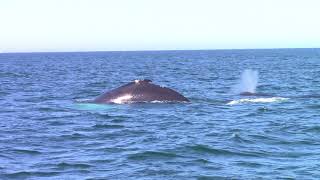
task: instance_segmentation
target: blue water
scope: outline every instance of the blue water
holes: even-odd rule
[[[320,97],[320,60],[320,49],[277,49],[273,50],[227,50],[203,51],[117,52],[59,53],[34,53],[0,54],[0,179],[320,179]],[[151,79],[154,83],[174,89],[190,99],[192,103],[170,104],[161,103],[147,104],[95,105],[75,102],[94,98],[106,90],[114,88],[136,79]],[[255,91],[274,95],[271,97],[241,97],[231,89],[238,84],[242,72],[247,69],[251,69],[259,72],[259,82]]]

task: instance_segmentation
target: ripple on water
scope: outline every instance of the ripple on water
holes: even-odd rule
[[[250,161],[249,160],[245,161],[238,161],[234,163],[238,166],[253,168],[259,168],[265,166],[265,165],[254,161]]]
[[[66,134],[59,136],[59,138],[61,141],[70,140],[79,140],[87,138],[88,138],[90,137],[84,134],[78,133],[73,133],[71,134]]]
[[[56,166],[58,170],[73,169],[88,169],[94,166],[92,166],[92,165],[84,163],[69,163],[63,162],[56,165]]]
[[[133,160],[149,160],[172,159],[182,157],[184,157],[172,152],[154,151],[143,151],[145,152],[141,152],[128,155],[128,159]]]
[[[304,129],[304,132],[309,132],[316,133],[316,134],[320,133],[320,126],[316,125],[310,127],[308,127]]]
[[[39,155],[42,153],[39,151],[34,150],[22,149],[13,149],[12,152],[15,153],[21,154],[32,155]]]
[[[152,52],[106,52],[84,53],[20,53],[0,54],[0,144],[0,179],[150,179],[291,179],[320,179],[319,166],[320,125],[319,96],[316,95],[320,87],[316,82],[320,73],[319,49],[297,49],[293,50],[170,51]],[[132,80],[148,77],[158,84],[170,87],[190,98],[191,103],[183,104],[151,104],[101,105],[86,103],[91,99],[102,93],[105,89],[112,89]],[[235,95],[230,91],[232,86],[236,84],[242,71],[247,68],[259,70],[260,78],[257,91],[292,98],[284,99],[273,97],[246,97]]]
[[[210,154],[218,156],[230,157],[234,156],[245,157],[262,157],[266,154],[265,153],[256,151],[243,151],[235,149],[231,150],[232,149],[227,150],[226,148],[221,149],[215,148],[205,145],[196,145],[192,146],[188,146],[187,148],[195,152],[193,153],[199,154],[197,153],[204,154],[202,153],[209,154]]]
[[[17,172],[4,174],[4,177],[10,179],[24,179],[40,177],[52,177],[56,176],[60,174],[60,172],[52,171],[45,172],[37,171],[19,171]]]
[[[110,124],[97,124],[93,126],[92,125],[93,130],[100,129],[98,130],[103,129],[121,129],[126,127],[124,125]]]
[[[233,133],[230,139],[236,142],[240,143],[244,143],[251,144],[255,142],[251,141],[250,140],[245,138],[238,133]]]

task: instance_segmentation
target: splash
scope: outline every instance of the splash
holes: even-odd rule
[[[110,105],[102,104],[85,103],[76,103],[78,104],[74,104],[71,108],[78,110],[93,111],[99,111],[112,110],[114,107]]]
[[[247,99],[243,99],[230,101],[230,102],[226,104],[229,105],[234,105],[246,103],[267,103],[280,102],[288,100],[290,98],[276,97],[272,97],[270,98],[263,98]]]
[[[240,81],[239,82],[233,89],[234,92],[238,94],[242,93],[243,92],[255,93],[256,92],[256,88],[258,84],[258,71],[247,69],[242,72]]]

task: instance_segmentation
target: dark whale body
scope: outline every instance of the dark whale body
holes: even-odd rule
[[[157,85],[153,84],[150,80],[136,80],[117,88],[107,92],[99,96],[91,102],[100,104],[109,103],[116,103],[120,104],[125,103],[129,103],[152,102],[189,102],[189,100],[185,97],[179,93],[171,89]]]

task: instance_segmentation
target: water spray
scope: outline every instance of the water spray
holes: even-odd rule
[[[256,92],[256,88],[258,84],[258,71],[254,70],[247,69],[242,72],[240,80],[236,86],[234,88],[234,92],[238,94],[245,93],[254,93]]]

